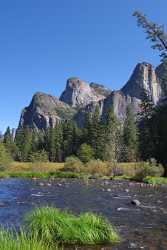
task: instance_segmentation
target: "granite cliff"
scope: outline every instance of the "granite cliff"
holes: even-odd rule
[[[70,78],[67,81],[66,87],[59,99],[53,96],[42,93],[36,93],[33,97],[30,105],[23,110],[20,118],[19,127],[28,126],[40,130],[44,130],[49,127],[54,127],[59,121],[74,119],[80,126],[84,126],[85,114],[94,110],[97,104],[100,108],[101,115],[104,117],[109,107],[112,106],[116,115],[120,120],[124,120],[127,105],[130,105],[136,114],[139,110],[139,105],[142,99],[144,91],[147,91],[155,106],[164,95],[161,77],[162,70],[164,74],[164,65],[159,65],[155,71],[151,64],[145,62],[137,64],[133,72],[128,81],[121,90],[113,91],[104,87],[103,85],[95,83],[88,83],[76,77]]]

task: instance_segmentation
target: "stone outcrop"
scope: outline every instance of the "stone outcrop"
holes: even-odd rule
[[[81,80],[78,78],[71,78],[67,80],[66,88],[60,97],[60,100],[66,103],[75,108],[81,108],[85,107],[92,102],[97,102],[105,98],[106,97],[100,94],[93,88],[87,83],[85,81]]]
[[[163,99],[166,99],[167,93],[167,62],[164,62],[160,64],[155,70],[158,80],[159,80],[162,91],[162,94],[161,92]]]
[[[129,95],[125,95],[122,91],[113,91],[110,96],[109,96],[104,100],[102,112],[102,115],[104,118],[107,112],[108,108],[112,106],[115,114],[116,114],[117,118],[121,121],[123,121],[125,117],[127,106],[131,106],[132,110],[133,110],[134,114],[139,112],[139,105],[141,101],[135,97]]]
[[[135,68],[129,80],[123,88],[121,89],[124,94],[129,96],[134,97],[141,100],[143,95],[143,92],[146,91],[154,103],[155,104],[158,102],[161,96],[161,87],[159,83],[158,79],[152,65],[144,62],[145,63],[139,63]]]
[[[164,95],[162,91],[161,75],[165,68],[161,64],[155,71],[150,63],[138,63],[136,66],[130,78],[121,90],[116,91],[112,91],[97,83],[88,83],[78,78],[69,78],[67,81],[66,87],[59,99],[50,95],[42,93],[36,93],[32,99],[30,105],[23,110],[20,120],[19,127],[28,126],[40,130],[44,130],[49,127],[54,127],[59,121],[74,119],[80,127],[84,126],[85,117],[88,112],[93,112],[98,104],[102,117],[105,117],[108,108],[112,106],[115,113],[120,120],[124,120],[127,106],[130,105],[136,114],[139,110],[141,101],[143,97],[143,93],[147,92],[149,96],[156,105]]]
[[[63,120],[72,119],[73,116],[75,112],[70,106],[65,103],[61,102],[58,98],[43,93],[37,92],[33,97],[31,102],[29,106],[25,108],[22,112],[19,124],[19,129],[20,127],[29,126],[30,128],[34,128],[38,130],[45,130],[49,127],[53,127],[58,123]]]
[[[97,94],[105,97],[109,96],[111,93],[112,92],[111,89],[106,88],[105,86],[97,83],[92,82],[91,84],[90,82],[90,87],[94,89]]]

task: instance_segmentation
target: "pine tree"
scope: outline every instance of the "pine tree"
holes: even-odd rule
[[[16,146],[18,147],[17,160],[23,161],[27,161],[29,160],[29,156],[32,150],[32,130],[28,127],[24,127],[26,128],[21,128],[17,131],[15,139]]]
[[[105,139],[105,127],[101,119],[100,115],[100,111],[99,106],[96,106],[95,110],[93,113],[89,113],[87,116],[86,130],[87,134],[87,139],[85,142],[91,146],[93,148],[94,152],[94,157],[97,159],[103,159],[104,157]]]
[[[15,159],[17,154],[17,147],[15,143],[14,142],[13,134],[12,133],[10,127],[7,127],[6,131],[4,135],[3,141],[4,145],[12,158]]]
[[[63,157],[64,159],[69,156],[73,154],[74,152],[74,126],[75,126],[73,121],[67,121],[63,123],[63,149],[64,157]]]
[[[165,105],[161,105],[156,107],[152,116],[150,120],[150,131],[152,139],[153,147],[154,151],[153,152],[154,157],[160,162],[164,165],[165,169],[165,174],[167,177],[167,156],[166,152],[167,146],[167,104]]]
[[[138,150],[138,135],[137,128],[134,115],[132,110],[130,106],[127,106],[126,115],[125,122],[124,120],[123,133],[123,142],[125,147],[123,148],[125,149],[124,154],[124,160],[128,162],[132,162],[137,160]]]
[[[163,61],[166,61],[167,57],[167,35],[164,30],[164,26],[162,25],[158,25],[155,23],[147,19],[146,15],[144,15],[140,12],[138,11],[136,11],[132,14],[137,18],[138,26],[142,27],[147,35],[147,37],[146,38],[150,40],[153,44],[152,47],[153,49],[157,49],[161,53],[160,55]]]
[[[78,156],[80,160],[84,163],[85,163],[91,160],[92,158],[93,160],[94,155],[94,151],[92,147],[89,145],[85,143],[81,144],[81,145],[78,151]]]
[[[107,114],[106,118],[106,122],[105,127],[106,125],[105,143],[105,152],[104,159],[108,161],[113,162],[117,161],[120,159],[121,149],[121,144],[120,146],[121,140],[121,133],[120,124],[117,118],[114,113],[113,108],[109,108]]]
[[[49,128],[47,132],[46,138],[47,148],[46,146],[49,156],[49,160],[53,162],[58,161],[62,161],[62,128],[61,124],[57,124],[54,128]]]
[[[139,127],[138,125],[139,131],[139,141],[140,155],[142,159],[143,160],[147,160],[154,156],[154,148],[152,138],[151,125],[151,121],[150,123],[154,110],[154,105],[149,96],[146,91],[145,93],[144,91],[142,101],[140,105],[140,112],[138,113],[138,117]]]

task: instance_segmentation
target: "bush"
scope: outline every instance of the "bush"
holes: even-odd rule
[[[111,243],[119,241],[119,237],[111,225],[103,218],[98,216],[91,213],[86,213],[81,215],[77,217],[70,213],[63,212],[57,209],[49,207],[44,207],[42,208],[37,208],[31,213],[26,216],[26,223],[28,231],[31,235],[36,235],[40,240],[41,238],[46,242],[52,244],[57,242],[65,244],[90,244]]]
[[[93,158],[94,154],[94,152],[93,148],[89,145],[85,143],[81,145],[79,150],[78,152],[78,156],[81,161],[85,163],[89,161]]]
[[[163,166],[161,164],[157,164],[157,162],[155,165],[155,161],[151,161],[149,162],[141,162],[139,168],[138,166],[138,170],[135,176],[135,179],[139,181],[143,181],[144,178],[148,176],[157,177],[159,177],[163,175],[164,171]]]
[[[82,171],[83,167],[84,167],[82,161],[81,163],[80,159],[75,156],[69,156],[71,157],[67,157],[65,161],[64,168],[65,171],[77,172],[78,173]]]
[[[1,142],[0,145],[0,170],[5,170],[5,169],[8,165],[10,163],[11,159],[8,152],[7,151],[5,147]]]
[[[167,185],[167,177],[152,177],[148,176],[142,180],[146,183],[156,185]]]
[[[109,169],[107,163],[100,160],[93,160],[89,161],[86,165],[84,171],[85,169],[85,172],[89,173],[89,174],[101,176],[106,175],[109,173]]]
[[[48,155],[46,151],[42,150],[43,151],[34,152],[30,154],[29,158],[30,162],[48,162]]]

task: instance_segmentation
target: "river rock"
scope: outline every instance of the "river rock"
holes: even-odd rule
[[[141,204],[141,202],[139,200],[135,199],[131,201],[131,204],[136,206],[140,206]]]

